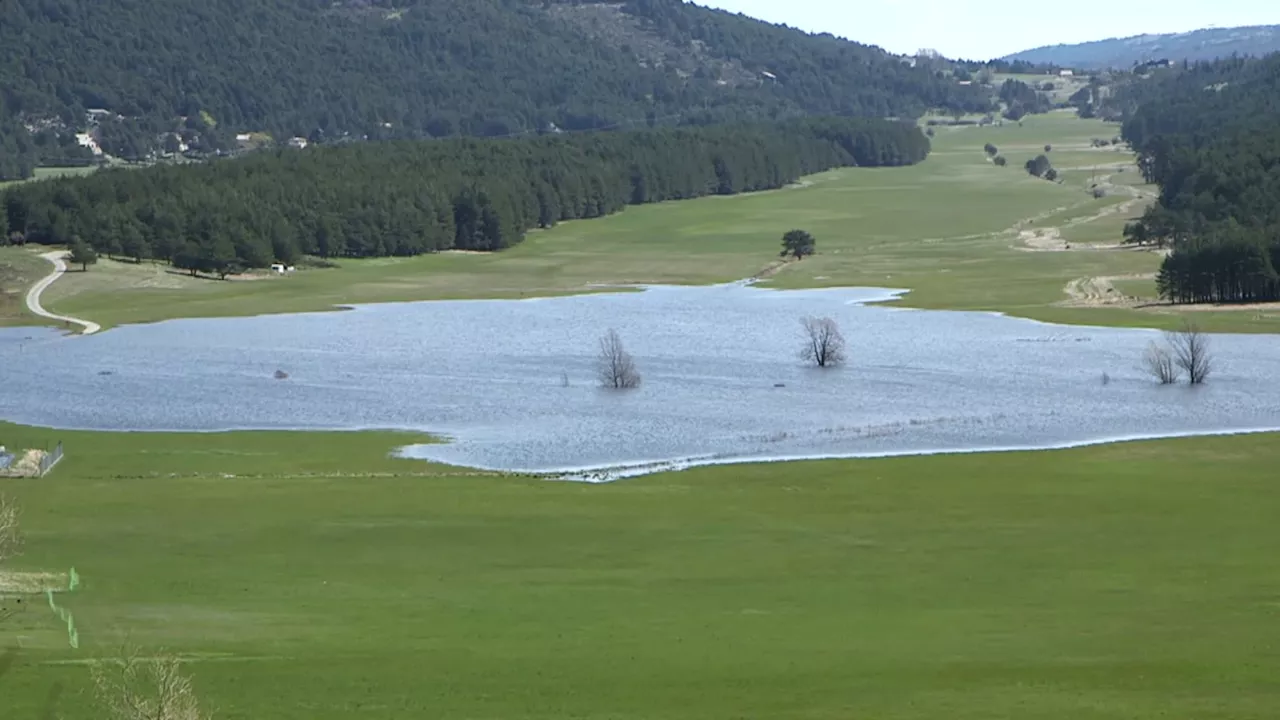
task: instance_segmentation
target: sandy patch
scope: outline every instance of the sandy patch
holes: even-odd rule
[[[796,261],[792,258],[776,260],[750,277],[751,280],[758,280],[770,278],[777,274],[787,266]]]
[[[1137,307],[1141,302],[1140,298],[1124,295],[1113,285],[1116,280],[1150,280],[1155,278],[1153,273],[1109,276],[1085,277],[1072,280],[1064,286],[1064,292],[1069,299],[1058,304],[1062,306],[1081,307],[1120,306]]]
[[[35,449],[24,450],[21,457],[17,459],[9,468],[0,474],[0,476],[17,477],[33,477],[38,476],[41,462],[47,453],[43,450]]]
[[[0,571],[0,595],[30,595],[41,594],[51,590],[57,592],[67,590],[69,579],[67,573],[32,572]]]

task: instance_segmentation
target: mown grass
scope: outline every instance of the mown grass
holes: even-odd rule
[[[6,181],[0,181],[0,189],[21,182],[28,182],[34,180],[66,176],[90,174],[96,170],[96,166],[74,166],[72,167],[47,167],[35,168],[32,178],[28,180]]]
[[[224,718],[823,718],[1248,718],[1274,718],[1280,665],[1280,577],[1272,570],[1280,544],[1277,437],[1261,436],[1136,443],[1068,451],[718,467],[595,486],[469,475],[389,457],[389,450],[415,437],[374,433],[91,434],[0,426],[0,441],[12,447],[66,441],[67,460],[43,481],[5,481],[23,505],[28,544],[17,569],[79,571],[83,588],[58,600],[76,614],[82,648],[70,650],[63,625],[40,603],[0,627],[0,644],[23,647],[0,687],[7,718],[40,718],[56,683],[59,713],[70,720],[91,717],[85,662],[113,651],[122,639],[183,654],[202,698]]]
[[[39,320],[27,312],[25,306],[25,293],[29,287],[52,270],[52,265],[27,248],[0,246],[0,327],[31,324]]]
[[[251,281],[187,280],[148,265],[105,264],[83,275],[68,275],[49,291],[47,306],[61,313],[87,317],[108,326],[190,316],[226,316],[321,310],[344,304],[448,298],[519,297],[584,292],[599,284],[719,283],[755,276],[776,262],[781,234],[795,227],[807,229],[818,238],[819,255],[787,266],[769,282],[778,287],[869,285],[912,289],[905,303],[916,307],[1002,311],[1033,318],[1133,325],[1171,325],[1177,317],[1134,310],[1089,312],[1058,307],[1065,283],[1077,277],[1155,272],[1160,258],[1148,252],[1032,253],[1020,251],[1013,226],[1026,218],[1043,217],[1037,225],[1089,218],[1125,199],[1123,195],[1095,199],[1089,189],[1097,165],[1121,166],[1131,159],[1126,153],[1090,147],[1091,138],[1114,135],[1117,127],[1059,112],[997,127],[937,128],[934,153],[927,162],[911,168],[838,170],[806,179],[804,187],[747,195],[634,207],[608,218],[562,224],[552,230],[532,233],[521,245],[493,255],[443,254],[416,258],[343,261],[340,269],[302,271],[290,277]],[[1124,222],[1142,210],[1135,206],[1131,211],[1064,228],[1071,242],[1119,242]],[[1021,167],[1049,144],[1054,164],[1065,170],[1062,184],[1030,178]],[[1260,328],[1231,312],[1201,315],[1208,329],[1226,331]],[[998,146],[1010,165],[997,169],[981,151],[988,141]],[[1116,183],[1132,183],[1136,172],[1112,174]]]

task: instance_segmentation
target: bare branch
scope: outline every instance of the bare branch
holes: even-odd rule
[[[1148,347],[1144,356],[1144,370],[1153,378],[1162,385],[1173,384],[1177,382],[1179,375],[1173,356],[1167,349],[1152,342]]]
[[[1210,353],[1210,337],[1202,332],[1194,322],[1186,320],[1179,331],[1167,333],[1167,340],[1172,350],[1175,365],[1187,374],[1188,382],[1193,385],[1203,384],[1211,374],[1213,367],[1212,357]]]
[[[127,647],[122,650],[118,660],[98,662],[90,668],[98,702],[109,720],[200,720],[208,716],[201,713],[190,678],[182,674],[180,662],[177,657],[163,652],[152,658],[142,658],[136,649]]]
[[[641,377],[630,354],[626,351],[616,330],[611,329],[599,341],[599,353],[596,361],[598,378],[602,387],[617,389],[631,389],[639,387],[641,383]]]
[[[846,358],[846,344],[837,324],[830,318],[805,317],[801,321],[804,331],[804,342],[800,354],[800,358],[821,368],[832,367],[843,363]]]
[[[19,554],[22,546],[22,537],[19,530],[19,512],[16,503],[4,496],[0,496],[0,563]]]

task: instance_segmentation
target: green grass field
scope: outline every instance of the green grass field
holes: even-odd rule
[[[52,310],[95,320],[106,326],[178,317],[243,315],[328,309],[337,304],[466,297],[517,297],[581,292],[597,283],[716,283],[756,276],[776,261],[781,234],[799,226],[819,238],[819,255],[787,266],[770,281],[777,287],[872,285],[911,288],[908,306],[1002,311],[1045,320],[1078,323],[1172,326],[1178,319],[1170,312],[1061,307],[1064,286],[1074,278],[1152,273],[1160,261],[1155,254],[1128,252],[1024,252],[1013,227],[1026,219],[1040,218],[1027,229],[1062,224],[1063,237],[1076,244],[1119,242],[1124,222],[1141,212],[1141,205],[1126,206],[1127,212],[1105,214],[1130,197],[1122,193],[1095,200],[1089,186],[1109,174],[1117,187],[1140,182],[1135,170],[1114,172],[1133,160],[1127,153],[1089,147],[1092,138],[1115,135],[1117,127],[1055,112],[999,127],[938,128],[933,156],[923,164],[911,168],[838,170],[806,179],[803,187],[736,197],[720,197],[636,207],[604,219],[566,223],[549,231],[531,233],[522,245],[493,255],[445,254],[408,259],[343,261],[340,269],[303,271],[291,277],[232,281],[192,280],[151,265],[104,263],[82,275],[71,273],[48,291],[45,304]],[[1197,313],[1200,321],[1213,330],[1275,331],[1280,325],[1274,318],[1247,313]],[[1061,185],[1031,178],[1020,166],[1052,144],[1051,159],[1064,174]],[[993,167],[981,150],[987,141],[998,145],[1010,167]]]
[[[58,710],[66,719],[92,718],[86,663],[110,653],[126,639],[148,650],[165,647],[185,657],[201,697],[222,718],[722,718],[1037,719],[1273,718],[1280,703],[1280,577],[1273,570],[1280,543],[1277,437],[1261,436],[1126,444],[1069,451],[719,467],[593,486],[466,474],[387,457],[408,435],[298,433],[171,435],[52,432],[0,425],[0,441],[14,448],[66,441],[67,459],[45,480],[2,482],[23,505],[28,547],[7,570],[78,571],[84,584],[58,601],[74,613],[82,647],[69,649],[66,630],[41,599],[0,627],[0,647],[22,647],[0,686],[7,718],[42,718],[55,684]]]
[[[48,178],[88,174],[96,170],[96,166],[75,166],[73,167],[47,167],[35,168],[33,177],[29,180],[7,181],[0,181],[0,189],[17,183]]]

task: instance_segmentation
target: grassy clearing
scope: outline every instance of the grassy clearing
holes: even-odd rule
[[[38,319],[26,312],[24,297],[26,290],[33,284],[52,270],[52,265],[28,249],[16,247],[0,247],[0,327],[18,325],[34,324]]]
[[[0,642],[25,648],[4,682],[5,707],[13,717],[38,717],[53,684],[62,683],[61,715],[88,719],[86,660],[110,651],[122,637],[186,655],[203,698],[227,718],[474,717],[513,718],[1071,718],[1273,718],[1280,639],[1274,619],[1280,583],[1272,568],[1280,543],[1274,475],[1280,444],[1266,436],[1129,444],[1071,451],[708,468],[597,487],[504,478],[450,475],[448,470],[388,458],[389,449],[411,438],[384,434],[250,433],[216,435],[86,434],[0,426],[0,440],[12,446],[66,440],[68,457],[50,478],[8,486],[23,503],[29,545],[13,570],[81,573],[83,589],[58,601],[75,612],[83,647],[69,650],[62,625],[40,604],[3,626]]]
[[[74,167],[47,167],[35,168],[33,176],[30,180],[6,181],[0,181],[0,189],[21,182],[28,182],[34,180],[66,176],[90,174],[96,170],[96,166],[76,166]]]
[[[1059,308],[1065,283],[1079,277],[1154,272],[1160,259],[1149,253],[1029,253],[1018,250],[1017,223],[1039,217],[1035,227],[1061,222],[1065,238],[1074,243],[1116,243],[1126,220],[1142,212],[1140,205],[1113,216],[1100,213],[1126,200],[1124,193],[1095,200],[1088,186],[1109,172],[1114,184],[1132,184],[1137,173],[1107,171],[1132,160],[1126,153],[1090,147],[1091,138],[1114,135],[1116,127],[1057,112],[1001,127],[936,128],[935,151],[927,162],[912,168],[838,170],[806,179],[802,187],[749,195],[634,207],[605,219],[566,223],[549,231],[532,233],[522,245],[494,255],[446,254],[408,259],[345,261],[338,270],[310,270],[288,277],[254,281],[188,280],[152,267],[106,263],[82,275],[68,275],[49,291],[47,306],[56,311],[97,321],[106,326],[179,317],[222,316],[320,310],[343,304],[450,298],[510,298],[583,292],[600,283],[718,283],[755,276],[776,262],[780,235],[799,226],[819,238],[819,256],[789,265],[770,281],[780,288],[865,284],[911,288],[908,306],[1003,311],[1034,318],[1134,325],[1174,324],[1176,317],[1132,310],[1096,312]],[[1052,144],[1051,159],[1065,174],[1061,185],[1030,178],[1020,167]],[[1259,329],[1256,325],[1229,313],[1202,314],[1201,320],[1213,330]],[[995,168],[981,151],[987,141],[998,145],[1010,167]]]

